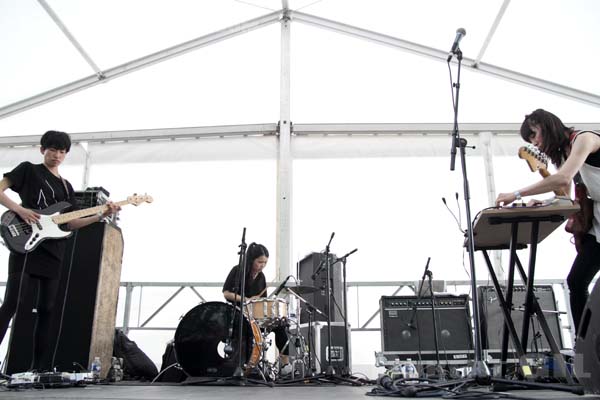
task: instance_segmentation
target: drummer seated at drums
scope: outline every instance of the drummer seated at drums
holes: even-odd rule
[[[262,271],[267,265],[269,254],[268,249],[262,244],[251,243],[248,248],[246,255],[246,265],[245,288],[244,293],[246,304],[245,311],[248,317],[252,318],[253,311],[251,306],[258,301],[267,297],[266,290],[267,288],[265,276]],[[280,356],[281,374],[284,375],[292,371],[289,363],[289,353],[287,344],[288,340],[285,323],[279,320],[279,315],[275,316],[268,314],[280,314],[276,311],[271,311],[269,307],[269,310],[263,314],[258,322],[262,329],[275,333],[275,340]],[[230,302],[239,304],[241,300],[240,291],[240,269],[238,264],[231,269],[223,286],[222,292],[226,300]]]

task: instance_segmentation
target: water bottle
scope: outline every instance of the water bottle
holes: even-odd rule
[[[91,365],[91,369],[92,375],[94,380],[99,380],[100,378],[101,369],[102,367],[100,357],[95,357]]]
[[[404,378],[407,379],[415,379],[419,378],[419,375],[417,370],[415,366],[412,362],[408,362],[404,364]]]

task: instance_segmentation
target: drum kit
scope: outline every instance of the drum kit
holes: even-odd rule
[[[280,373],[279,357],[272,362],[267,358],[267,351],[272,345],[269,335],[275,329],[284,328],[288,338],[286,346],[295,348],[295,355],[289,359],[292,366],[292,377],[304,377],[307,370],[306,366],[310,365],[310,356],[306,340],[301,333],[298,317],[304,300],[300,295],[315,292],[317,288],[310,286],[288,286],[283,289],[290,295],[284,297],[256,298],[248,300],[244,305],[243,321],[241,325],[239,307],[224,302],[205,302],[194,307],[183,316],[175,332],[174,345],[177,362],[187,375],[193,377],[230,377],[238,366],[241,351],[245,369],[244,374],[248,377],[256,377],[265,381],[274,381],[284,378]],[[242,341],[239,340],[239,326],[242,326]],[[233,350],[228,352],[224,350],[228,344]]]

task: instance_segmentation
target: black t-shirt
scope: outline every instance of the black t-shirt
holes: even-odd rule
[[[3,175],[11,181],[11,189],[19,195],[23,207],[35,210],[42,210],[54,204],[65,201],[72,206],[64,211],[75,209],[75,194],[72,186],[68,181],[55,176],[42,164],[33,164],[29,162],[23,162],[9,172]],[[37,267],[30,261],[45,262],[50,265],[45,266],[43,270],[58,268],[63,257],[66,241],[59,239],[49,239],[43,241],[34,251],[28,254],[28,271],[33,273]]]
[[[256,296],[266,288],[266,279],[263,273],[259,272],[255,279],[252,279],[250,274],[246,274],[245,285],[245,298]],[[239,294],[239,267],[236,265],[231,269],[223,286],[223,291],[228,291],[234,293]],[[260,296],[262,297],[266,297],[266,291]]]

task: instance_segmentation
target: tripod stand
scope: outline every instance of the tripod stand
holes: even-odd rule
[[[409,327],[412,327],[413,321],[417,320],[417,334],[420,335],[418,323],[418,317],[416,319],[417,307],[421,300],[423,294],[422,292],[424,283],[426,278],[428,279],[431,304],[432,324],[433,330],[434,346],[436,361],[436,372],[443,381],[445,375],[440,363],[440,358],[439,345],[435,304],[435,297],[433,292],[432,273],[429,269],[429,264],[432,257],[428,257],[423,276],[422,277],[416,300],[413,306],[413,312],[409,323]]]
[[[247,246],[245,240],[246,232],[246,228],[244,227],[240,246],[238,262],[239,273],[238,277],[239,286],[240,308],[234,307],[229,334],[228,342],[224,348],[225,353],[231,355],[233,351],[231,343],[236,339],[232,328],[235,321],[236,311],[238,311],[239,319],[237,343],[238,351],[238,364],[232,376],[229,378],[233,384],[241,386],[247,385],[248,383],[261,384],[271,386],[273,385],[265,380],[263,374],[263,380],[255,380],[247,378],[244,372],[245,368],[244,363],[243,331],[244,323],[245,292],[246,272],[246,262],[247,256],[246,252]]]

